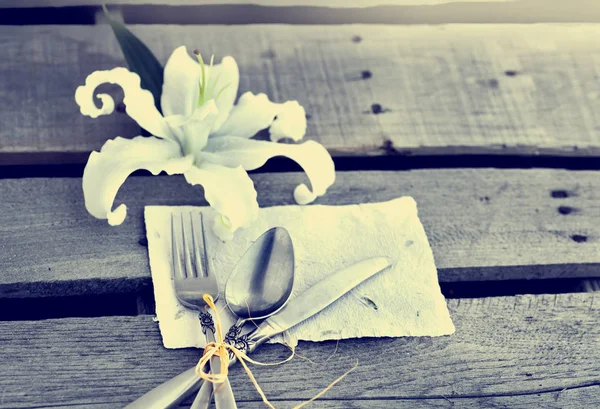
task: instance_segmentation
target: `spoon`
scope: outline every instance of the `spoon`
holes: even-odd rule
[[[290,235],[287,230],[281,227],[276,227],[267,231],[257,239],[241,258],[233,270],[226,284],[225,293],[227,304],[232,313],[238,318],[235,327],[240,328],[248,321],[261,320],[269,317],[279,311],[287,302],[291,294],[294,280],[294,250]]]
[[[227,304],[234,315],[238,318],[236,324],[228,331],[228,340],[235,341],[235,337],[240,334],[242,326],[248,321],[265,319],[273,315],[283,308],[291,295],[294,279],[294,252],[291,238],[287,230],[281,227],[275,227],[262,234],[250,247],[237,263],[228,279],[225,290],[225,296]],[[212,385],[208,382],[204,382],[199,391],[190,409],[207,409],[212,399]]]

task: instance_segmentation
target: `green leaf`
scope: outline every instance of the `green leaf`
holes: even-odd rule
[[[154,98],[154,104],[161,113],[160,103],[163,83],[163,68],[157,59],[147,46],[138,38],[126,28],[124,24],[112,18],[105,5],[103,3],[102,7],[105,15],[110,24],[124,55],[130,70],[138,74],[141,79],[141,87],[151,92]]]

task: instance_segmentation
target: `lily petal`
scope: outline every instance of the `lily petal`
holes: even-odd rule
[[[296,101],[288,101],[281,105],[281,109],[272,123],[270,127],[270,138],[274,143],[284,138],[290,138],[296,142],[300,141],[306,133],[307,123],[305,109]]]
[[[164,116],[180,115],[185,117],[189,117],[195,109],[199,94],[200,74],[200,65],[189,55],[185,46],[180,46],[172,53],[165,66],[163,88],[161,98],[161,106]]]
[[[261,130],[271,127],[270,134],[273,141],[283,138],[290,138],[297,142],[303,138],[306,132],[306,116],[304,108],[296,101],[288,101],[282,104],[271,102],[265,94],[256,95],[250,92],[246,92],[239,99],[227,119],[215,134],[215,136],[233,136],[249,138]]]
[[[199,95],[199,87],[201,80],[201,69],[199,63],[189,55],[185,46],[180,46],[172,54],[165,67],[164,76],[163,92],[161,98],[161,106],[165,116],[179,115],[189,117],[195,111]],[[234,104],[239,84],[239,71],[236,61],[231,57],[223,57],[221,64],[216,64],[210,69],[206,67],[208,71],[208,86],[212,92],[206,96],[206,100],[215,99],[219,113],[213,126],[213,131],[219,128],[227,118]]]
[[[215,132],[220,128],[227,119],[234,105],[239,86],[239,69],[234,57],[227,56],[222,59],[221,64],[214,65],[210,73],[209,86],[212,91],[209,98],[215,99],[219,113],[211,131]]]
[[[335,170],[333,160],[325,148],[320,144],[314,141],[308,141],[301,144],[287,144],[225,136],[216,138],[210,138],[205,150],[196,155],[196,161],[208,160],[214,163],[218,163],[224,166],[232,167],[240,165],[247,170],[251,170],[259,168],[269,159],[276,156],[286,156],[297,162],[305,171],[312,187],[312,191],[304,184],[298,185],[294,192],[295,201],[300,204],[306,204],[314,201],[316,197],[324,195],[326,191],[335,181]]]
[[[82,114],[94,118],[112,113],[114,109],[114,101],[112,97],[106,94],[100,94],[96,96],[102,100],[102,107],[98,109],[93,99],[93,93],[100,84],[109,83],[120,85],[124,92],[124,102],[127,114],[137,122],[139,126],[156,136],[167,139],[172,138],[170,131],[163,118],[155,105],[152,93],[141,88],[139,75],[120,66],[111,70],[95,71],[86,78],[85,85],[80,86],[76,89],[75,98]]]
[[[126,215],[126,206],[122,204],[112,211],[114,200],[119,188],[133,171],[140,169],[145,169],[156,175],[162,171],[171,174],[182,174],[193,165],[193,157],[182,157],[179,145],[174,141],[149,137],[138,136],[132,139],[118,137],[105,143],[100,152],[95,151],[91,153],[84,171],[82,183],[86,209],[93,216],[100,219],[108,219],[109,224],[118,225],[122,223]]]
[[[204,161],[199,165],[192,167],[184,173],[186,180],[193,185],[203,185],[205,197],[209,204],[221,215],[215,219],[214,230],[215,234],[224,241],[231,239],[235,231],[240,227],[247,227],[258,217],[258,204],[256,198],[257,194],[252,181],[242,167],[231,168]]]

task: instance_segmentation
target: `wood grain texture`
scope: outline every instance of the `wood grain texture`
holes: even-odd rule
[[[420,216],[432,246],[441,281],[490,280],[600,276],[600,172],[582,171],[539,170],[444,169],[403,172],[338,172],[336,182],[317,203],[335,205],[383,201],[406,195],[413,196],[418,203]],[[19,297],[136,291],[140,285],[149,283],[149,270],[143,218],[143,205],[206,205],[202,198],[202,189],[188,186],[181,176],[131,177],[121,189],[116,203],[127,203],[129,216],[121,226],[111,227],[105,221],[94,219],[85,211],[80,179],[0,179],[0,270],[0,293],[2,297]],[[261,207],[293,203],[292,192],[295,185],[305,180],[305,175],[296,173],[252,175]]]
[[[597,67],[600,60],[600,25],[541,25],[353,26],[132,26],[132,30],[148,43],[161,61],[165,61],[175,47],[182,44],[221,56],[228,54],[236,56],[241,70],[240,91],[267,92],[276,102],[296,98],[304,105],[310,117],[307,137],[321,142],[335,155],[404,155],[475,153],[581,156],[600,156],[600,118]],[[139,133],[138,127],[124,114],[118,113],[95,120],[81,116],[73,98],[75,90],[93,70],[107,69],[124,64],[122,53],[107,26],[1,26],[0,31],[0,51],[4,57],[0,62],[0,92],[6,104],[0,114],[0,163],[84,163],[91,150],[100,148],[105,141],[118,135],[133,136]]]
[[[582,405],[589,405],[589,407],[597,407],[600,403],[599,397],[600,393],[600,386],[590,386],[576,389],[568,389],[557,392],[545,392],[528,395],[460,398],[450,397],[434,399],[399,399],[391,398],[379,400],[375,399],[359,399],[352,400],[323,398],[310,404],[310,408],[333,409],[473,409],[537,409],[541,408],[548,409],[581,409]],[[36,406],[36,409],[116,409],[115,404],[71,404],[67,406]],[[288,408],[295,407],[303,402],[298,400],[282,400],[275,402],[276,406]],[[264,402],[248,401],[243,401],[243,409],[265,409]],[[182,404],[176,409],[189,409],[191,404]]]
[[[436,338],[397,338],[348,340],[337,343],[300,343],[296,353],[317,363],[297,357],[289,363],[274,367],[251,367],[261,386],[278,407],[289,407],[291,402],[308,399],[359,361],[358,368],[326,394],[326,400],[315,406],[340,408],[393,407],[443,408],[458,407],[520,407],[591,408],[600,405],[600,349],[599,304],[595,293],[452,300],[448,304],[457,329],[455,335]],[[167,350],[162,347],[156,323],[149,316],[10,322],[0,322],[3,355],[8,359],[0,368],[1,408],[25,408],[75,405],[92,407],[120,407],[197,361],[200,352],[191,349]],[[231,370],[231,385],[243,407],[259,407],[260,398],[240,367]],[[284,347],[265,346],[255,356],[259,361],[270,362],[279,360],[290,352]]]

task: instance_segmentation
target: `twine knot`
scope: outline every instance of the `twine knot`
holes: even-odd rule
[[[256,361],[248,357],[245,352],[230,344],[224,341],[222,327],[219,312],[215,306],[213,297],[209,294],[204,294],[203,298],[209,308],[213,311],[215,318],[215,329],[216,341],[208,343],[205,347],[203,354],[196,366],[195,372],[199,377],[205,381],[217,384],[221,384],[227,380],[230,361],[230,352],[234,355],[244,368],[248,376],[265,404],[272,409],[276,409],[269,401],[256,380],[246,361],[256,365],[265,366],[271,366],[283,364],[294,358],[295,350],[291,347],[291,355],[283,361],[272,363],[264,363]],[[314,401],[323,395],[352,371],[358,367],[358,362],[354,367],[338,378],[322,391],[309,400],[297,405],[292,409],[298,409]],[[216,356],[220,358],[219,374],[207,373],[204,369],[211,359]]]

